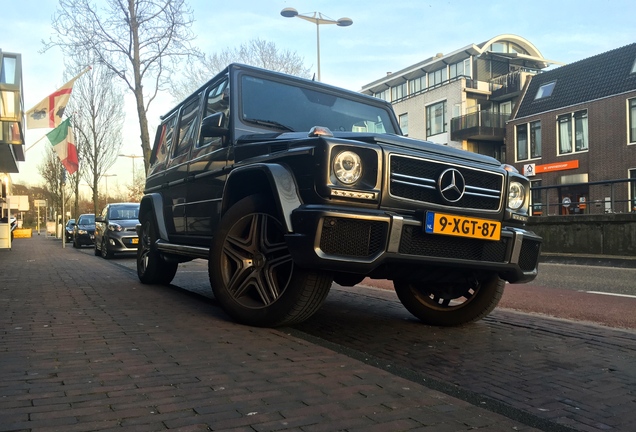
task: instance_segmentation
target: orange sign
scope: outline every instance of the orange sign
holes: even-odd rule
[[[573,160],[569,161],[538,165],[535,166],[535,173],[540,173],[556,171],[566,170],[579,168],[579,160]]]

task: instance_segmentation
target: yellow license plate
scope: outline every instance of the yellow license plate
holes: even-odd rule
[[[133,238],[132,240],[131,238],[131,243],[134,244],[138,244],[139,240],[138,238]]]
[[[427,212],[425,222],[425,232],[428,233],[474,238],[497,241],[500,240],[501,223],[497,221],[439,213],[435,212]]]

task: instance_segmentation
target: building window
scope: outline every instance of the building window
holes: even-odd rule
[[[426,89],[426,76],[424,76],[411,80],[409,80],[408,85],[409,86],[408,91],[409,94],[414,94]]]
[[[438,70],[430,73],[428,74],[429,80],[429,87],[433,87],[441,84],[447,80],[447,71],[446,67],[443,68]]]
[[[588,127],[587,110],[577,112],[559,116],[557,120],[559,147],[559,154],[567,154],[575,152],[588,151]]]
[[[406,114],[401,114],[399,117],[399,121],[400,127],[404,136],[408,136],[408,113],[404,113]]]
[[[533,158],[541,158],[541,121],[536,121],[528,124],[516,125],[516,142],[517,160],[521,161]]]
[[[446,100],[438,103],[426,107],[426,117],[427,137],[435,135],[446,132],[446,123],[445,119],[446,115]]]
[[[541,126],[541,121],[530,122],[530,142],[531,158],[540,158],[541,156],[542,147]]]
[[[547,83],[540,86],[535,96],[535,100],[545,98],[551,96],[552,92],[553,92],[556,82],[557,81],[552,81],[554,82]]]
[[[630,199],[631,204],[630,209],[631,212],[636,212],[636,168],[632,169],[629,169],[629,177],[630,179],[634,179],[635,180],[629,183]]]
[[[374,93],[374,97],[376,97],[383,100],[391,102],[390,101],[390,89],[386,89],[380,92]]]
[[[395,86],[391,88],[391,101],[396,101],[403,98],[407,95],[407,84],[405,81],[405,83]]]
[[[517,154],[517,160],[521,161],[528,159],[528,141],[527,126],[526,124],[516,125],[516,138],[517,146],[516,144]]]
[[[636,60],[635,60],[633,65],[632,68],[631,73],[636,73]]]
[[[636,143],[636,99],[630,99],[629,102],[629,114],[628,112],[629,120],[629,143]]]
[[[460,62],[449,65],[449,79],[453,79],[457,77],[466,76],[470,76],[470,59],[466,59]]]

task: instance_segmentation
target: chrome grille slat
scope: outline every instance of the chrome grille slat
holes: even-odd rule
[[[445,162],[401,155],[391,154],[389,158],[390,175],[389,194],[395,198],[450,207],[496,212],[501,209],[503,195],[504,175],[500,173],[477,168],[457,165]],[[451,203],[444,200],[438,190],[437,184],[440,175],[449,168],[454,168],[461,172],[465,180],[466,185],[464,195],[459,201]]]

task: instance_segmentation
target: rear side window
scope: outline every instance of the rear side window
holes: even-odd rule
[[[191,99],[181,110],[181,116],[179,124],[179,130],[178,143],[174,153],[174,157],[185,154],[188,152],[197,136],[199,98]]]

